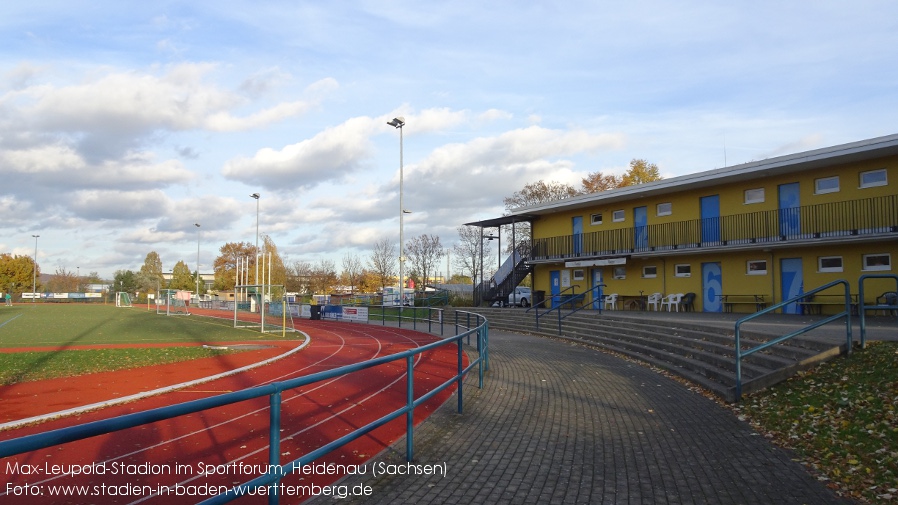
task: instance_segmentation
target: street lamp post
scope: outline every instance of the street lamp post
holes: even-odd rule
[[[32,303],[36,302],[35,301],[36,283],[36,278],[37,256],[37,238],[39,238],[39,235],[31,235],[35,240],[35,246],[33,266],[33,280],[32,299]]]
[[[258,284],[259,272],[258,273],[259,265],[258,267],[259,255],[259,207],[260,193],[254,193],[249,196],[255,199],[257,203],[256,222],[256,230],[255,253],[254,261],[255,265],[255,276],[254,280],[255,284]]]
[[[195,223],[197,230],[197,250],[196,273],[196,287],[197,305],[199,305],[200,297],[199,283],[200,281],[199,260],[200,254],[200,238],[201,234],[200,229],[200,223]]]
[[[405,275],[404,266],[405,259],[404,252],[404,214],[406,213],[403,202],[403,127],[405,123],[404,117],[397,117],[386,123],[400,130],[400,162],[399,166],[400,170],[399,185],[399,213],[400,227],[399,250],[399,268],[400,272],[399,283],[399,296],[400,318],[404,299],[404,279]]]

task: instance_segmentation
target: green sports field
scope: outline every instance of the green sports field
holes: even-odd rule
[[[24,381],[61,377],[180,361],[212,356],[231,351],[206,349],[201,345],[228,342],[249,342],[281,338],[244,328],[233,328],[232,319],[222,320],[199,316],[165,316],[139,308],[117,308],[113,306],[62,304],[23,304],[10,307],[0,307],[0,348],[19,352],[0,352],[0,386]],[[102,346],[106,344],[147,345],[147,348],[72,350],[80,346]],[[53,347],[53,350],[26,350],[26,348]],[[197,346],[182,347],[186,343],[193,343]],[[296,338],[293,333],[286,338]]]

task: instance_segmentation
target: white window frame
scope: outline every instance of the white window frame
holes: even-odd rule
[[[883,168],[875,170],[861,172],[859,175],[859,187],[862,189],[866,188],[884,186],[888,185],[887,170]],[[881,180],[875,180],[871,182],[865,182],[865,176],[874,175],[878,175],[882,174]]]
[[[627,278],[626,277],[626,267],[622,266],[617,266],[613,267],[613,278],[618,280]]]
[[[614,210],[612,216],[613,222],[621,222],[625,221],[625,210],[621,209],[619,210]]]
[[[755,188],[753,189],[749,189],[744,191],[744,204],[748,204],[763,203],[765,200],[765,188]]]
[[[595,213],[590,215],[590,224],[593,225],[599,225],[603,224],[603,214],[601,213]]]
[[[830,177],[826,177],[815,179],[815,194],[823,194],[839,192],[840,190],[840,183],[839,176],[832,176]],[[831,183],[833,180],[835,183],[835,187],[820,187],[827,183]]]
[[[767,260],[748,260],[746,266],[746,275],[767,275]],[[761,267],[763,263],[763,269]]]
[[[675,274],[673,275],[676,277],[691,277],[691,264],[676,264],[674,270]]]
[[[585,273],[583,269],[577,269],[573,270],[573,280],[575,281],[584,280],[585,278]]]
[[[672,214],[672,203],[667,202],[657,204],[656,209],[656,216],[667,216]]]
[[[844,264],[842,256],[822,256],[818,258],[818,272],[823,273],[836,273],[844,271]],[[839,259],[839,266],[824,266],[824,260],[834,260]]]
[[[642,278],[657,278],[657,266],[652,265],[650,266],[644,266],[642,272]]]
[[[863,255],[862,260],[862,271],[887,271],[892,269],[891,262],[891,258],[889,253],[876,253],[874,254],[867,254]],[[870,265],[867,261],[875,257],[884,257],[886,260],[886,264],[882,265]]]

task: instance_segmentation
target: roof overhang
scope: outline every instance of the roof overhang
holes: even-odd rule
[[[466,226],[475,226],[483,228],[493,228],[501,226],[524,222],[532,222],[540,217],[536,215],[520,214],[505,216],[497,218],[493,218],[475,222],[465,223]]]

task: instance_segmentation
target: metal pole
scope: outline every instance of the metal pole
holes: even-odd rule
[[[35,248],[34,252],[33,271],[33,280],[32,299],[32,303],[36,302],[35,301],[36,285],[36,278],[37,256],[37,238],[39,238],[39,235],[32,235],[33,238],[35,238]]]
[[[200,223],[194,223],[197,228],[197,250],[196,273],[196,289],[197,305],[199,305],[200,297],[199,283],[200,277],[199,263],[200,251]]]

